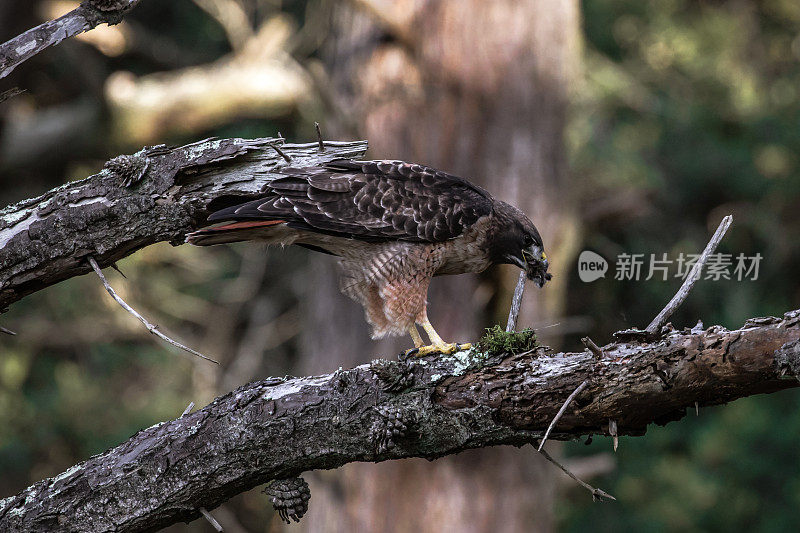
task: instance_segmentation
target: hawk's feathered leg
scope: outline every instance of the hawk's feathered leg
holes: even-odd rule
[[[376,339],[408,331],[416,348],[406,351],[407,355],[424,355],[432,353],[452,353],[464,345],[444,342],[430,323],[427,316],[427,292],[432,277],[442,260],[440,246],[426,245],[422,248],[402,244],[392,243],[384,245],[376,245],[368,255],[357,260],[347,259],[339,260],[342,268],[341,288],[344,293],[363,305],[367,321],[372,327],[372,336]],[[431,342],[426,346],[415,325],[420,325],[425,331]]]

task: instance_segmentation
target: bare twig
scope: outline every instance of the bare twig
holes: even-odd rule
[[[653,320],[647,327],[645,331],[651,335],[655,335],[665,323],[672,314],[683,302],[686,298],[696,282],[700,277],[702,268],[707,261],[710,255],[713,254],[732,222],[732,215],[728,215],[723,218],[714,234],[683,283],[677,292],[670,301],[664,308]]]
[[[582,382],[570,395],[563,404],[551,422],[546,431],[538,447],[537,451],[541,452],[543,447],[555,425],[563,415],[570,404],[588,385],[588,379]]]
[[[615,453],[618,448],[619,439],[618,434],[618,428],[617,421],[613,419],[609,419],[608,427],[609,433],[612,437],[613,443],[613,449]]]
[[[283,152],[278,146],[274,144],[270,144],[269,146],[275,150],[286,162],[290,163],[292,160],[292,158]]]
[[[526,279],[526,275],[524,271],[521,271],[515,288],[506,328],[506,332],[511,332],[516,330],[516,325],[521,306],[521,302],[524,291]]]
[[[602,359],[604,355],[603,350],[599,347],[597,345],[589,336],[581,338],[581,342],[594,354],[597,359]]]
[[[539,449],[538,452],[544,456],[547,460],[556,466],[580,485],[589,491],[592,495],[593,500],[601,500],[605,498],[616,501],[616,498],[602,490],[594,487],[583,481],[576,476],[564,466],[547,453],[546,451]]]
[[[181,417],[185,416],[191,412],[195,405],[196,404],[192,401],[186,408],[183,412],[181,416]]]
[[[200,507],[199,510],[204,517],[212,526],[216,531],[220,532],[224,532],[223,527],[219,523],[204,507]]]
[[[111,265],[111,269],[112,268],[120,274],[123,278],[127,279],[127,276],[121,270],[117,265],[118,264],[114,263]]]
[[[0,327],[0,333],[2,333],[10,335],[16,335],[16,333],[3,327]]]
[[[4,91],[0,94],[0,103],[1,103],[7,100],[25,92],[25,90],[17,87],[12,88]]]
[[[148,331],[169,343],[181,349],[201,358],[217,364],[218,362],[168,337],[159,331],[157,326],[153,325],[124,301],[114,290],[106,279],[94,257],[88,255],[88,262],[101,280],[106,290],[111,296],[116,301],[127,311],[144,324]]]
[[[314,122],[315,127],[319,146],[319,150],[320,152],[324,152],[325,148],[319,123],[318,122]]]

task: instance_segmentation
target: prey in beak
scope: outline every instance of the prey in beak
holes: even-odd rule
[[[511,255],[507,257],[509,262],[518,266],[525,271],[527,278],[535,283],[537,287],[542,288],[546,282],[552,278],[551,274],[547,272],[549,265],[546,255],[541,247],[533,245],[526,248],[521,249],[519,256],[515,255]]]

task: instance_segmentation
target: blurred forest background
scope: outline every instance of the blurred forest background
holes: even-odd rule
[[[95,29],[32,58],[3,80],[0,90],[18,86],[27,92],[0,104],[0,202],[2,206],[97,172],[109,157],[158,143],[181,144],[209,136],[284,136],[289,141],[310,142],[318,120],[327,139],[369,139],[369,157],[413,160],[471,177],[525,209],[540,228],[557,277],[542,293],[530,288],[521,326],[533,326],[555,347],[582,350],[578,337],[588,334],[603,345],[617,329],[646,325],[677,289],[679,281],[615,281],[613,259],[620,253],[698,253],[724,214],[734,213],[734,224],[719,251],[764,256],[757,281],[702,281],[671,321],[678,327],[718,324],[734,329],[750,316],[777,315],[800,306],[800,175],[800,5],[796,0],[730,1],[651,0],[399,1],[367,0],[144,0],[120,25]],[[2,325],[19,333],[0,338],[0,498],[124,441],[137,430],[179,415],[191,400],[199,406],[244,383],[271,375],[317,373],[396,353],[406,343],[370,342],[358,308],[335,290],[333,262],[301,250],[269,251],[245,244],[204,249],[164,244],[143,249],[118,264],[127,277],[106,273],[125,300],[175,337],[223,362],[221,369],[183,356],[157,341],[108,297],[96,276],[82,276],[27,297],[2,316]],[[528,449],[476,451],[430,463],[421,460],[359,465],[307,476],[313,493],[309,513],[293,531],[419,531],[449,531],[779,531],[796,530],[800,496],[799,393],[787,391],[708,409],[637,438],[622,438],[616,455],[607,437],[552,447],[570,467],[617,497],[619,502],[597,504]],[[437,280],[431,293],[432,320],[446,338],[476,339],[482,328],[503,320],[516,271],[500,267],[472,280]],[[283,527],[262,494],[253,489],[213,511],[229,532],[281,531]],[[6,40],[77,5],[61,0],[0,1],[0,40]],[[606,278],[587,285],[577,278],[577,253],[593,249],[613,262]],[[203,520],[168,531],[212,531]]]

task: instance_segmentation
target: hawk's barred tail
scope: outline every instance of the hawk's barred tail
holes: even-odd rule
[[[263,220],[261,221],[243,221],[226,224],[219,226],[201,229],[193,232],[187,235],[186,242],[198,246],[208,246],[218,244],[235,242],[253,240],[265,237],[265,228],[278,225],[286,222],[282,220]]]

